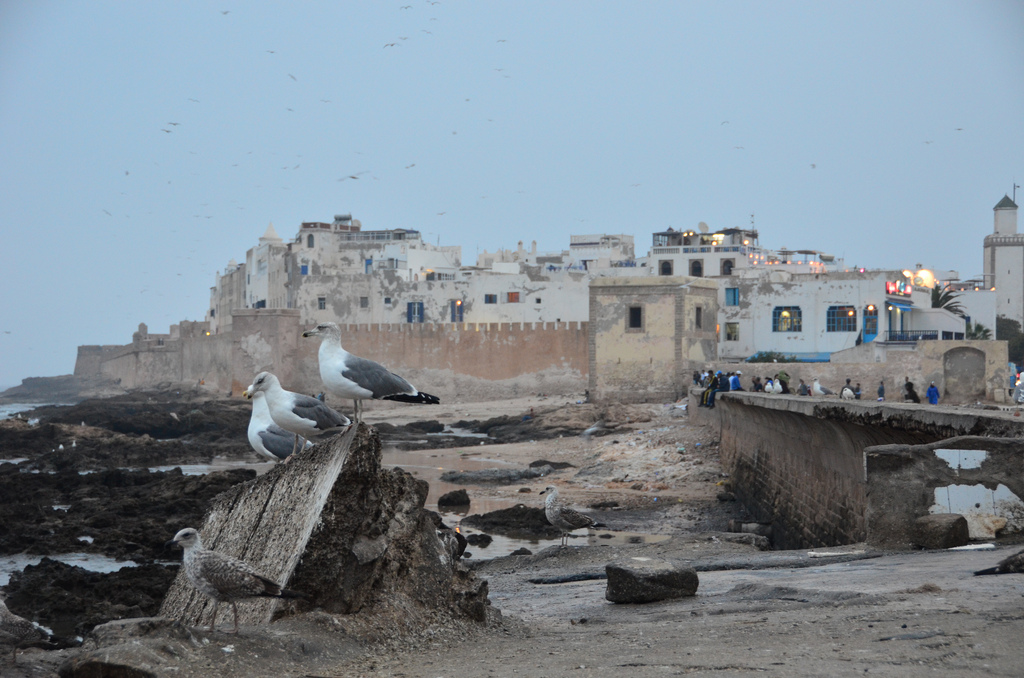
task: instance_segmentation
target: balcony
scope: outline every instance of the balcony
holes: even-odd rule
[[[924,340],[939,340],[939,330],[907,330],[891,331],[884,332],[884,341],[891,343],[912,343]]]

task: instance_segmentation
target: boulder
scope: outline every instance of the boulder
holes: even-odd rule
[[[641,557],[634,557],[606,565],[607,582],[606,599],[615,603],[646,603],[695,595],[699,584],[697,572],[693,568],[672,562]]]
[[[458,490],[452,491],[445,494],[440,497],[437,502],[438,508],[449,506],[465,507],[470,505],[470,499],[467,491],[463,488]]]
[[[959,514],[931,514],[915,519],[914,541],[919,547],[927,549],[945,549],[965,545],[970,539],[968,523],[965,517]]]

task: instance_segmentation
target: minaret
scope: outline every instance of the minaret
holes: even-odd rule
[[[983,267],[985,286],[996,290],[996,315],[1012,319],[1024,324],[1024,235],[1017,232],[1017,205],[1007,194],[994,206],[994,231],[984,239]]]
[[[1018,207],[1008,195],[1004,195],[1004,197],[994,208],[994,235],[1017,235],[1017,211]]]

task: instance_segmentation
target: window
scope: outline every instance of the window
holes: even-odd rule
[[[643,310],[642,306],[630,306],[628,310],[627,327],[627,331],[632,330],[643,330]]]
[[[537,304],[543,303],[542,302],[541,298],[536,298],[535,301],[536,305]]]
[[[318,302],[318,310],[325,310],[326,308],[326,298],[324,297],[318,297],[317,304]]]
[[[802,313],[800,307],[796,306],[779,306],[773,308],[772,321],[772,332],[802,332]]]
[[[726,276],[731,275],[735,264],[733,259],[722,259],[720,267],[721,275]]]
[[[373,270],[373,258],[365,259],[364,263],[365,271],[364,269],[365,274],[371,274]]]
[[[857,332],[857,321],[855,308],[852,306],[831,306],[827,309],[826,326],[826,332]]]
[[[308,275],[308,265],[301,265],[300,272],[301,275]]]
[[[210,314],[211,317],[215,317],[216,313],[215,309],[211,309]]]
[[[725,288],[725,306],[738,306],[739,300],[739,288]]]
[[[507,292],[507,303],[519,303],[520,299],[520,292]]]
[[[484,294],[484,304],[497,304],[497,294]]]
[[[703,277],[703,266],[701,260],[691,260],[690,265],[690,275],[694,277]]]
[[[877,308],[872,305],[863,310],[863,330],[865,335],[877,335],[878,331],[878,313]]]
[[[369,306],[369,298],[364,296],[363,296],[361,297],[360,298],[360,308],[368,308]]]
[[[423,302],[407,302],[407,321],[411,323],[424,323],[424,314],[423,310],[424,306]]]
[[[702,329],[702,307],[698,305],[695,309],[695,329]]]
[[[670,260],[659,261],[659,275],[665,276],[669,276],[673,275],[673,262]]]
[[[384,304],[388,306],[390,306],[392,302],[391,298],[389,297],[385,297],[383,301]]]
[[[735,322],[731,322],[725,324],[725,341],[739,341],[739,323]]]
[[[450,304],[451,322],[463,322],[463,305],[462,300],[450,300]]]
[[[314,238],[313,234],[309,234],[307,237],[307,247],[309,248],[313,248],[314,246]]]

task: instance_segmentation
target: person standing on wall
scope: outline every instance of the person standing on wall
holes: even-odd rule
[[[930,404],[934,405],[938,404],[940,394],[933,380],[926,392],[927,399]]]
[[[885,393],[884,380],[881,380],[878,387],[877,392],[877,401],[885,401]]]

